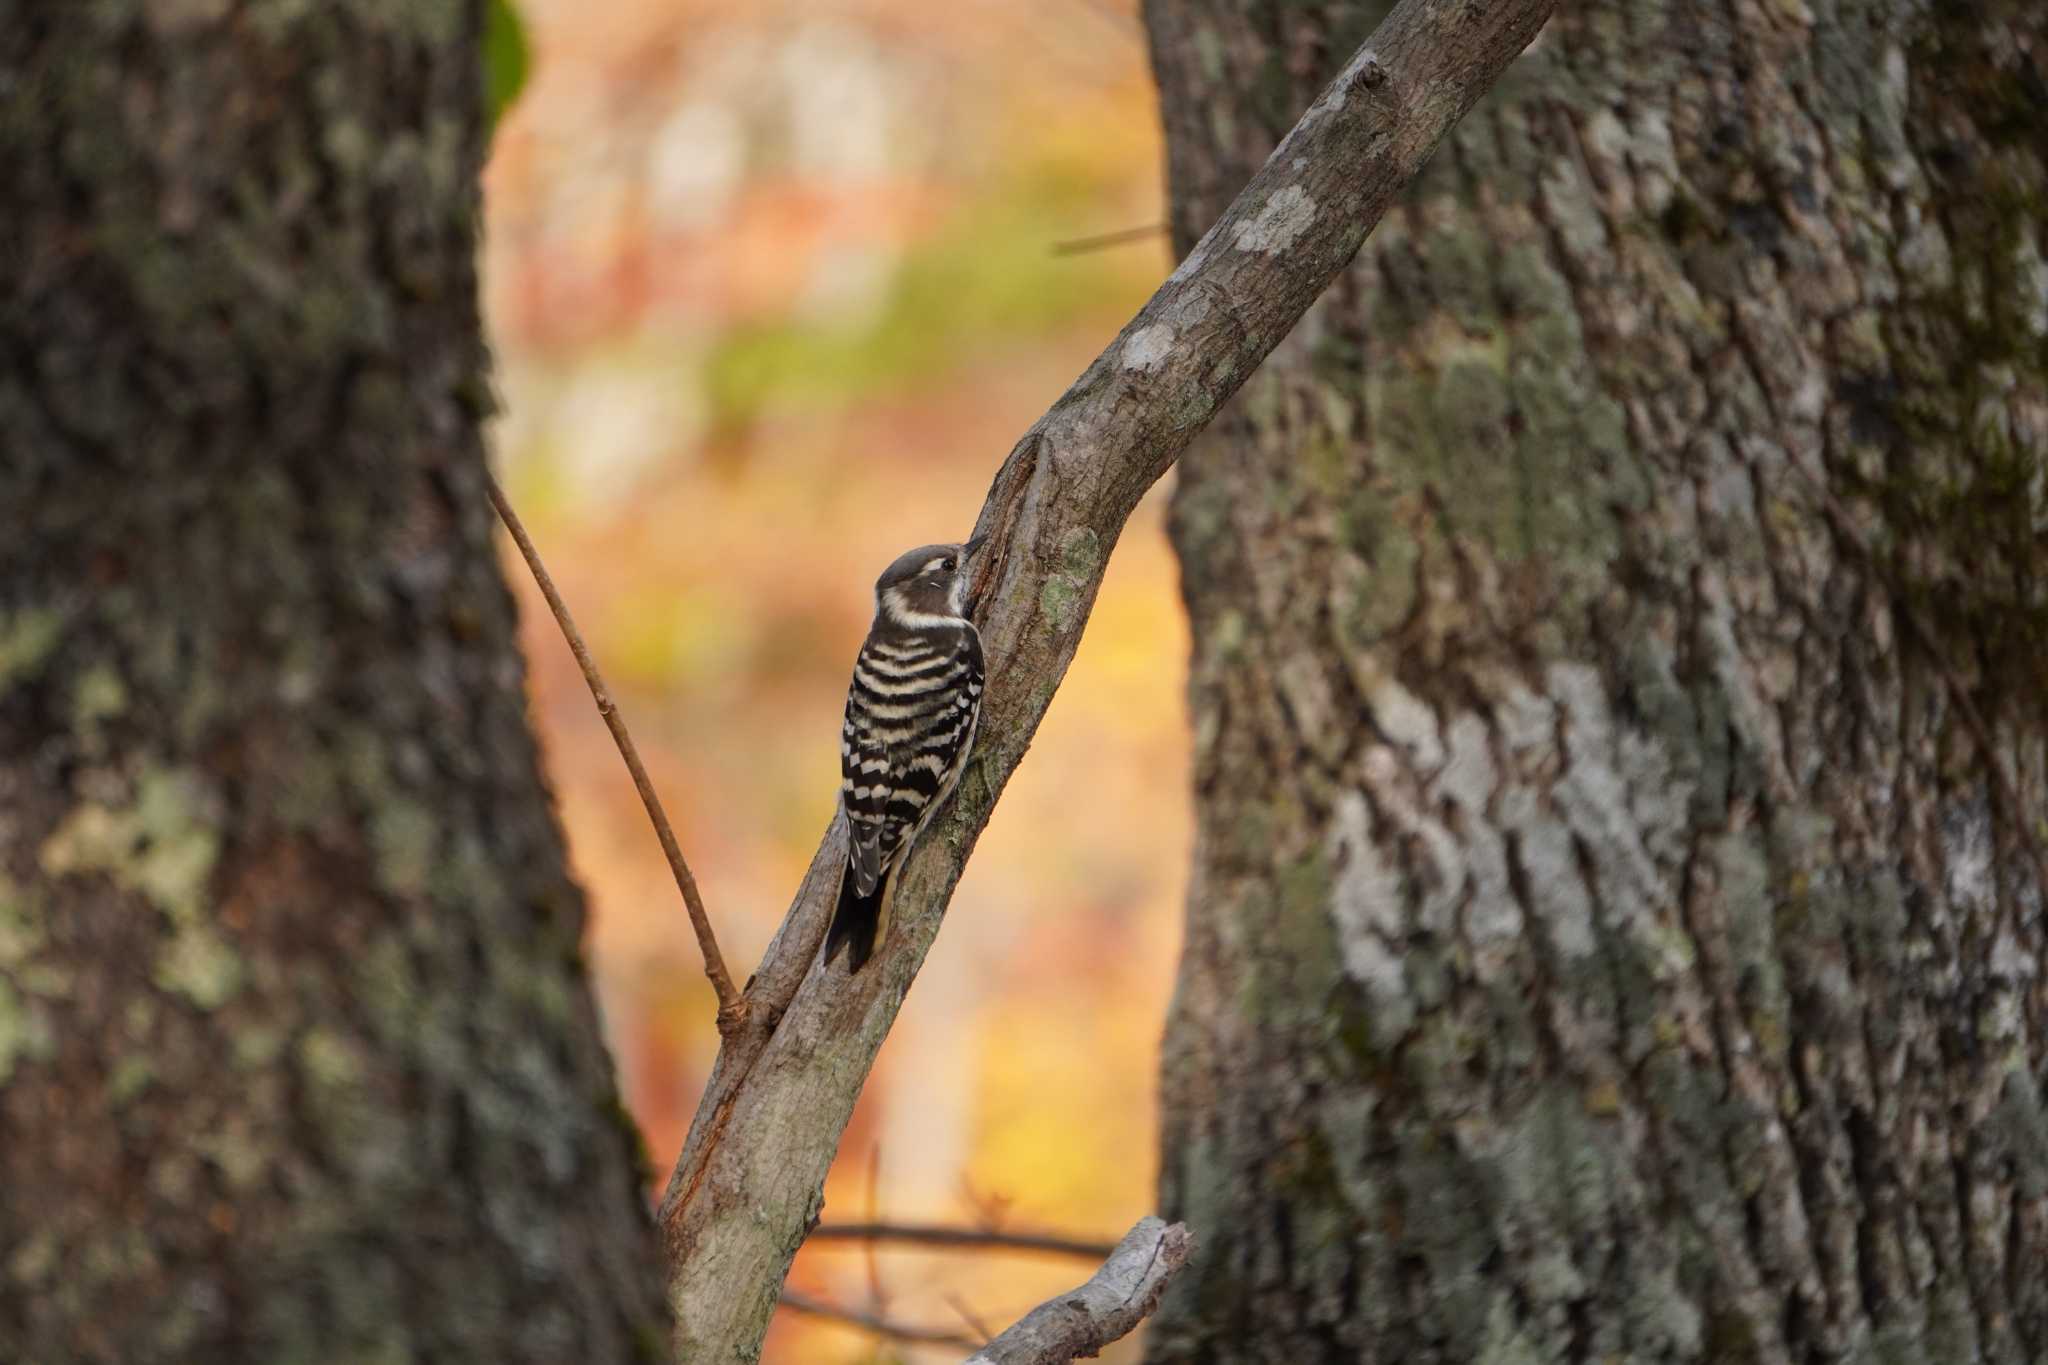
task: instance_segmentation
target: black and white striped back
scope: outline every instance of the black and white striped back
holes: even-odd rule
[[[856,661],[842,732],[842,801],[850,842],[836,909],[824,943],[824,962],[830,964],[842,947],[849,949],[849,971],[858,971],[868,959],[888,922],[896,868],[955,783],[974,742],[985,668],[979,639],[968,613],[972,560],[981,542],[978,537],[963,544],[929,544],[900,554],[876,580],[876,617]]]
[[[881,614],[856,660],[842,731],[842,795],[851,843],[840,908],[825,947],[829,962],[843,943],[852,946],[851,971],[860,969],[881,929],[889,876],[956,781],[974,739],[985,675],[979,635],[965,618],[904,624]]]

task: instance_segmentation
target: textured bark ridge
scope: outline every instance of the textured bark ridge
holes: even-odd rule
[[[2048,1357],[2048,995],[2041,848],[2048,843],[2048,592],[2040,578],[2048,516],[2047,9],[2030,4],[1584,2],[1570,5],[1450,139],[1348,272],[1183,462],[1172,522],[1193,621],[1199,836],[1187,948],[1166,1042],[1162,1212],[1203,1235],[1150,1336],[1153,1361],[2037,1361]],[[1177,243],[1184,249],[1382,7],[1152,0],[1146,12],[1164,100]]]
[[[379,0],[109,0],[0,8],[0,154],[8,201],[0,229],[0,1011],[0,1359],[11,1361],[622,1360],[660,1353],[665,1336],[656,1247],[578,954],[582,917],[526,725],[511,603],[497,571],[478,431],[488,399],[472,268],[479,156],[478,4]]]

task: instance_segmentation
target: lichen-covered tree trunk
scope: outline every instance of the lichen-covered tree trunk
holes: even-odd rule
[[[1182,466],[1172,519],[1191,613],[1199,834],[1185,955],[1164,1049],[1163,1211],[1202,1239],[1150,1338],[1153,1361],[2042,1361],[2048,1348],[2048,935],[2042,870],[2048,841],[2048,173],[2048,6],[1866,0],[1574,2],[1452,137],[1355,264]],[[1148,0],[1147,19],[1164,104],[1175,238],[1184,251],[1383,6]]]
[[[524,716],[512,606],[494,559],[479,432],[488,383],[475,296],[481,4],[470,0],[102,0],[0,4],[0,890],[0,1359],[15,1361],[622,1360],[663,1348],[658,1258],[579,955],[582,916]]]

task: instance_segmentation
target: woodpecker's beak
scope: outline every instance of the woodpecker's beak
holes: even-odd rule
[[[971,615],[977,612],[982,594],[986,586],[988,567],[978,563],[978,554],[988,540],[987,532],[970,538],[962,547],[963,560],[969,571],[966,611]]]

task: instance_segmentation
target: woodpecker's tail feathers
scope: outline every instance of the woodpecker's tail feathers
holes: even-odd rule
[[[851,828],[848,872],[857,894],[878,895],[882,877],[879,842],[873,830],[864,831],[858,826]]]
[[[853,867],[850,863],[842,875],[838,901],[824,945],[824,962],[829,966],[843,946],[848,949],[848,974],[858,972],[871,957],[883,925],[884,899],[892,879],[884,879],[866,896],[860,895],[856,887]]]

